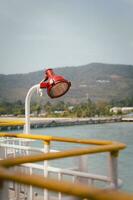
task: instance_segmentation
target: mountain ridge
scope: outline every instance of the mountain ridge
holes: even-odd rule
[[[128,97],[133,96],[133,66],[131,65],[108,64],[102,63],[91,63],[86,65],[76,66],[69,66],[54,68],[55,73],[60,74],[64,76],[72,82],[71,90],[64,96],[59,99],[69,102],[75,103],[88,100],[88,98],[95,101],[109,101],[113,99],[123,99]],[[7,75],[3,74],[0,74],[0,101],[6,101],[13,102],[17,100],[24,100],[29,88],[33,85],[39,83],[43,78],[43,74],[44,74],[43,70],[39,70],[39,71],[22,74],[11,74]],[[52,101],[48,98],[45,94],[45,101]]]

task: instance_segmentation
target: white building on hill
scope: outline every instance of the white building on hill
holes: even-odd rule
[[[124,114],[128,113],[133,112],[133,107],[114,107],[110,109],[110,112],[112,112],[116,114],[119,112],[126,113]]]

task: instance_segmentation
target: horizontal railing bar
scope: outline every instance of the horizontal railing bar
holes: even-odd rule
[[[38,148],[26,146],[11,144],[0,144],[0,147],[6,147],[6,149],[11,148],[12,148],[20,150],[30,150],[35,151],[44,152],[44,148]],[[50,152],[60,152],[57,150],[51,149]]]
[[[94,179],[97,180],[101,180],[107,182],[107,181],[110,182],[110,179],[108,177],[100,175],[97,175],[89,173],[82,172],[70,170],[69,169],[65,169],[59,168],[48,166],[47,170],[50,172],[61,173],[61,174],[74,176],[74,175],[79,177],[88,178]],[[34,169],[37,169],[44,170],[44,169],[43,165],[27,163],[28,164],[22,164],[22,166],[24,166],[30,168],[30,167]]]
[[[124,144],[113,141],[101,140],[94,140],[96,139],[87,140],[72,138],[58,137],[52,136],[42,135],[38,135],[24,134],[8,133],[2,133],[4,132],[0,133],[0,137],[8,137],[23,138],[27,138],[37,140],[44,140],[55,141],[76,143],[85,144],[100,145],[104,145],[117,144],[115,143],[122,145],[124,149],[127,146]],[[119,146],[118,147],[119,149]]]
[[[4,122],[0,122],[0,126],[3,127],[7,127],[8,125],[8,127],[12,126],[10,127],[15,126],[22,126],[26,123],[22,122],[16,122],[18,123],[14,122],[7,122],[9,123]]]
[[[4,167],[12,167],[18,165],[23,164],[23,166],[27,165],[28,166],[26,163],[57,159],[88,154],[101,153],[110,152],[114,153],[114,156],[117,156],[118,151],[123,149],[127,146],[126,145],[118,142],[113,141],[95,140],[86,140],[71,138],[65,138],[50,136],[32,135],[9,133],[2,133],[0,136],[1,137],[21,138],[26,139],[39,140],[51,142],[49,141],[67,142],[84,144],[93,145],[101,145],[99,146],[88,147],[84,148],[72,149],[54,153],[50,152],[45,154],[41,153],[37,155],[21,155],[21,157],[12,158],[8,158],[0,161],[0,165]],[[0,177],[7,180],[19,182],[18,183],[26,184],[55,191],[78,196],[84,198],[93,198],[93,200],[104,200],[104,197],[109,197],[105,199],[107,200],[111,199],[115,199],[119,200],[114,196],[109,195],[105,196],[105,191],[100,190],[95,188],[90,188],[93,190],[89,190],[89,188],[85,186],[75,184],[67,183],[63,181],[59,181],[51,179],[44,178],[34,175],[35,176],[26,175],[21,173],[15,172],[10,172],[2,168],[1,170],[0,168]],[[100,180],[111,183],[110,179],[105,176],[97,175],[93,174],[87,174],[87,176],[91,175],[89,176],[91,177],[87,177],[93,180]],[[86,178],[86,173],[82,172],[78,172],[79,173],[77,176],[77,172],[73,172],[75,171],[69,172],[72,170],[65,169],[64,173],[59,171],[59,170],[63,170],[59,168],[58,172],[64,174],[71,175],[70,173],[75,176],[82,177]],[[132,195],[131,196],[124,193],[120,196],[125,198],[128,196],[128,200],[129,200]],[[81,189],[80,194],[78,189],[79,185]],[[81,190],[86,187],[86,192]],[[29,164],[29,168],[30,167],[35,164]],[[85,193],[87,192],[92,192],[91,194]],[[97,191],[99,193],[97,197],[96,195]],[[120,200],[127,200],[125,199],[119,198],[121,199]],[[50,169],[50,167],[48,167],[48,172]],[[61,189],[62,185],[63,183],[63,189],[62,187]],[[124,194],[127,196],[124,197]],[[118,198],[119,194],[117,194]],[[40,183],[38,182],[43,181]],[[86,196],[84,195],[89,194]],[[55,186],[52,185],[55,184]],[[72,188],[75,187],[75,189]],[[28,149],[29,151],[29,146]],[[51,169],[52,171],[52,166]],[[54,167],[53,170],[54,172]],[[97,178],[99,179],[94,179]],[[118,182],[119,184],[119,179]]]
[[[59,181],[52,179],[50,179],[35,175],[34,176],[28,175],[26,175],[22,173],[15,172],[11,172],[8,170],[3,169],[5,168],[0,168],[0,178],[5,180],[12,181],[16,181],[16,182],[28,185],[30,185],[41,188],[63,193],[70,195],[78,196],[78,197],[96,200],[128,200],[126,199],[131,200],[133,199],[133,195],[128,194],[124,192],[108,191],[103,190],[81,184],[72,183],[65,181]]]
[[[33,139],[25,139],[25,138],[22,138],[20,137],[21,138],[7,137],[6,136],[4,137],[2,136],[2,138],[0,138],[0,143],[2,141],[4,142],[5,141],[5,142],[19,142],[20,140],[21,142],[27,142],[28,141],[29,142],[29,141],[33,141]],[[1,135],[0,136],[1,137]],[[2,140],[1,139],[2,139]]]
[[[106,182],[110,182],[110,179],[109,178],[105,176],[99,175],[88,173],[76,171],[65,169],[56,168],[49,166],[48,169],[48,171],[53,172],[58,172],[56,173],[60,172],[61,174],[75,176],[86,178],[89,178],[97,180],[101,180]]]
[[[112,144],[112,141],[106,140],[102,140],[90,139],[92,140],[88,139],[90,140],[86,139],[85,140],[83,139],[69,138],[61,137],[53,136],[53,140],[55,141],[62,142],[77,143],[83,144],[96,145],[105,145]]]
[[[26,146],[25,146],[20,145],[22,146],[18,145],[13,144],[15,145],[11,144],[0,144],[0,147],[12,148],[20,150],[28,150],[35,151],[44,152],[44,148],[38,148]]]
[[[106,176],[100,175],[89,173],[74,171],[70,169],[66,169],[54,167],[48,166],[47,170],[50,172],[59,173],[64,174],[62,175],[67,175],[81,177],[89,179],[93,179],[94,180],[107,182],[111,183],[110,178]],[[23,166],[29,168],[37,169],[41,170],[45,170],[44,169],[43,165],[36,164],[32,163],[33,164],[29,163],[25,163],[27,164],[23,164],[19,167]],[[122,184],[123,183],[121,179],[118,179],[118,186],[119,188]]]
[[[52,136],[48,136],[36,135],[27,134],[23,134],[19,133],[21,134],[11,133],[2,133],[4,132],[0,133],[0,137],[10,137],[19,138],[28,139],[39,140],[43,140],[41,141],[45,140],[49,140],[48,141],[52,140]]]
[[[118,143],[119,144],[115,143],[117,144],[107,145],[99,146],[83,148],[79,148],[67,150],[59,152],[52,152],[44,154],[45,153],[41,153],[37,155],[34,155],[20,156],[13,158],[8,158],[1,161],[0,160],[0,165],[7,167],[11,167],[17,165],[25,163],[34,162],[42,161],[47,160],[51,160],[63,158],[67,157],[71,157],[76,156],[88,154],[100,153],[109,152],[117,152],[119,148],[120,149],[123,149],[124,147],[124,146]]]
[[[63,175],[67,175],[80,177],[88,179],[94,179],[92,180],[102,181],[106,182],[111,183],[111,181],[109,177],[101,175],[89,173],[84,172],[74,171],[70,169],[66,169],[54,167],[48,166],[47,170],[50,172],[59,173],[61,173]],[[22,166],[30,168],[30,167],[34,169],[44,170],[44,169],[43,165],[27,163],[28,164],[22,164]],[[118,186],[119,188],[122,184],[122,180],[120,179],[118,179]]]

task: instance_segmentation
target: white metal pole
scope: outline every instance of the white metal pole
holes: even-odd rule
[[[34,92],[39,90],[40,86],[41,85],[37,84],[33,86],[29,89],[29,90],[26,96],[25,101],[25,132],[23,133],[29,134],[30,132],[30,105],[31,97]]]
[[[33,86],[29,89],[29,90],[26,96],[25,101],[25,128],[24,132],[25,134],[29,134],[30,132],[30,106],[31,98],[33,94],[36,90],[36,92],[39,90],[40,86],[41,85],[37,84]],[[29,200],[32,200],[32,188],[31,184],[29,190],[28,194]],[[32,168],[30,168],[30,174],[32,174]],[[29,146],[29,145],[30,144],[26,145]],[[27,153],[29,153],[28,151]]]

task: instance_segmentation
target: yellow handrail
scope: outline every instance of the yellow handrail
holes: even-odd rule
[[[0,164],[1,166],[10,167],[17,165],[24,164],[22,163],[37,162],[47,160],[52,160],[62,158],[70,157],[74,156],[78,156],[88,154],[100,153],[105,152],[116,152],[118,148],[118,146],[116,145],[110,145],[106,146],[106,145],[104,146],[88,148],[79,148],[68,150],[63,151],[59,152],[44,153],[36,154],[38,155],[26,156],[22,156],[24,157],[19,156],[14,158],[8,158],[0,161]]]
[[[21,134],[11,133],[13,134],[7,133],[0,133],[0,137],[8,137],[23,138],[36,140],[49,141],[53,141],[70,142],[84,144],[93,144],[98,145],[93,147],[79,148],[72,149],[59,152],[49,153],[45,154],[41,153],[36,155],[29,156],[25,156],[21,157],[21,156],[13,158],[8,158],[1,161],[0,160],[0,165],[4,166],[9,167],[17,165],[24,163],[30,162],[34,162],[46,160],[50,160],[68,157],[75,156],[83,155],[86,154],[90,154],[106,152],[115,152],[115,153],[125,148],[126,146],[125,144],[116,142],[117,141],[106,141],[100,140],[102,141],[92,140],[86,140],[70,138],[65,138],[49,136],[36,135],[26,134]]]
[[[40,140],[49,142],[49,143],[53,141],[68,142],[92,145],[96,145],[92,147],[78,148],[76,148],[59,152],[43,153],[42,153],[35,155],[21,156],[14,158],[8,158],[0,161],[0,178],[3,180],[15,181],[19,183],[35,186],[40,188],[52,190],[68,194],[69,195],[73,195],[77,196],[81,198],[84,198],[96,200],[129,200],[133,199],[133,195],[128,194],[120,192],[111,191],[111,192],[95,188],[80,184],[73,184],[69,182],[69,183],[65,181],[59,181],[52,179],[41,177],[38,175],[28,175],[18,172],[11,172],[5,169],[7,168],[26,163],[40,161],[57,159],[62,158],[87,154],[99,153],[104,152],[109,152],[117,156],[117,153],[121,150],[125,148],[126,146],[125,144],[114,141],[96,140],[86,140],[70,138],[66,138],[51,136],[34,135],[28,134],[29,135],[24,134],[20,134],[12,133],[14,134],[6,133],[0,133],[0,137],[6,137],[23,138],[27,139]]]
[[[67,142],[84,144],[101,145],[107,145],[114,144],[112,145],[118,144],[118,148],[117,150],[123,149],[126,148],[126,145],[122,143],[114,141],[105,140],[87,139],[86,140],[82,139],[70,138],[52,136],[42,135],[37,135],[18,133],[20,134],[13,133],[9,133],[1,132],[0,135],[0,137],[8,137],[23,138],[28,139],[39,140],[46,141],[44,140],[54,141]]]
[[[22,184],[30,185],[44,189],[44,188],[50,190],[64,193],[68,195],[72,195],[77,196],[81,198],[85,198],[95,200],[131,200],[133,199],[133,195],[125,193],[126,192],[107,191],[99,189],[94,187],[88,186],[81,184],[73,184],[69,182],[65,181],[59,181],[54,179],[46,178],[42,177],[38,175],[28,175],[18,172],[11,172],[0,167],[0,177],[1,179],[11,181],[15,181]]]
[[[24,121],[20,120],[8,120],[0,119],[0,127],[14,126],[22,126],[26,123]]]
[[[39,161],[56,159],[74,156],[77,156],[87,154],[91,154],[105,152],[115,152],[115,153],[125,148],[126,146],[125,144],[116,142],[117,141],[108,141],[100,140],[102,141],[94,140],[84,140],[80,139],[68,138],[49,136],[36,135],[26,134],[21,134],[11,133],[13,134],[7,133],[0,133],[0,137],[8,137],[23,138],[36,140],[49,141],[53,141],[70,142],[83,144],[87,144],[100,145],[98,146],[90,147],[74,149],[51,153],[43,154],[42,153],[37,155],[28,156],[12,158],[10,160],[10,158],[0,161],[0,165],[2,165],[8,167],[24,163],[31,162],[35,162]]]
[[[6,170],[1,167],[0,168],[0,178],[7,181],[15,181],[22,184],[30,185],[44,189],[45,188],[46,189],[64,193],[68,195],[72,195],[77,196],[81,198],[85,198],[95,200],[131,200],[133,199],[133,195],[123,192],[113,191],[107,191],[100,189],[97,188],[93,186],[88,186],[81,184],[73,184],[69,182],[65,181],[60,181],[53,179],[49,178],[45,178],[38,175],[27,175],[23,173],[17,172],[11,172]]]

